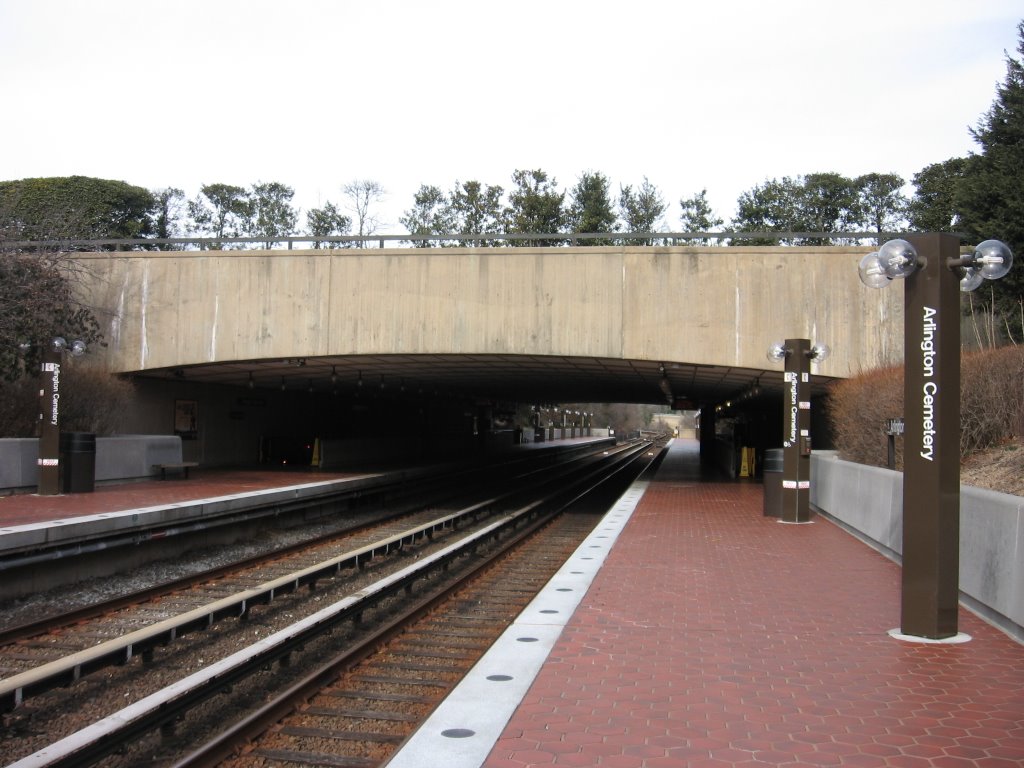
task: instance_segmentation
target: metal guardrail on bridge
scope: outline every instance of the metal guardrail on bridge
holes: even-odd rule
[[[440,247],[560,246],[593,243],[601,245],[655,245],[670,246],[696,242],[737,243],[800,241],[808,245],[832,243],[846,244],[864,241],[880,242],[899,233],[879,232],[838,232],[720,231],[710,232],[511,233],[392,234],[328,236],[294,235],[242,237],[107,238],[86,240],[72,239],[25,240],[0,241],[0,251],[14,249],[41,249],[65,251],[122,250],[218,250],[230,245],[240,249],[262,246],[270,250],[282,244],[289,250],[306,242],[316,249],[384,247],[388,244],[421,248]]]

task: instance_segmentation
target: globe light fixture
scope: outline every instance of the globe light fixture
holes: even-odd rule
[[[858,267],[858,272],[862,283],[868,287],[873,288],[880,288],[886,286],[891,282],[891,278],[887,275],[883,266],[880,260],[878,251],[874,251],[865,255],[861,260]]]
[[[776,362],[781,362],[785,360],[797,349],[787,340],[786,342],[776,341],[769,345],[766,355],[769,361]],[[822,362],[830,356],[831,350],[829,346],[821,343],[817,343],[803,351],[804,356],[814,362]]]
[[[981,271],[973,267],[964,266],[960,268],[959,272],[961,276],[959,284],[959,288],[961,292],[971,292],[978,288],[984,281],[984,276]]]
[[[993,280],[1002,278],[1008,273],[1013,263],[1013,255],[1011,249],[1003,242],[996,240],[986,240],[979,244],[970,258],[970,262],[966,265],[979,271],[984,279]]]
[[[769,361],[776,362],[781,362],[785,360],[787,355],[787,351],[783,342],[773,342],[769,347],[767,351],[767,357]]]
[[[896,239],[885,242],[878,252],[878,261],[886,276],[892,279],[904,279],[915,272],[919,265],[918,253],[912,244],[902,239]]]
[[[831,355],[831,348],[827,345],[818,343],[818,344],[813,345],[809,353],[809,358],[813,361],[821,363]]]
[[[893,279],[905,279],[925,264],[924,260],[920,258],[914,245],[902,238],[886,242],[878,251],[864,255],[859,264],[858,273],[862,283],[871,288],[886,287]],[[990,239],[978,244],[972,253],[958,257],[950,256],[946,258],[946,267],[960,276],[960,290],[966,292],[974,290],[986,280],[1000,279],[1008,273],[1013,263],[1013,254],[1010,248],[1001,241]]]

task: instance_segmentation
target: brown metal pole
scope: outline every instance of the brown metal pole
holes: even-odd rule
[[[928,234],[907,237],[925,263],[905,280],[905,408],[901,633],[935,640],[958,635],[959,524],[960,332],[958,276],[946,265],[949,259],[959,257],[959,239],[947,234]]]
[[[805,523],[810,521],[809,496],[810,450],[810,406],[809,401],[810,341],[806,339],[786,339],[785,344],[787,352],[785,363],[783,409],[783,477],[781,521],[789,523]]]
[[[59,440],[60,431],[59,416],[62,351],[53,347],[52,343],[47,342],[43,345],[42,354],[40,396],[40,430],[38,448],[38,495],[60,495]]]

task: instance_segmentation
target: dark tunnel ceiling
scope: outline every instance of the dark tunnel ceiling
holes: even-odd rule
[[[283,382],[287,390],[337,391],[341,395],[355,391],[361,378],[363,389],[384,385],[386,393],[403,392],[410,396],[442,396],[525,403],[634,403],[667,404],[669,391],[674,398],[691,402],[692,406],[713,405],[736,399],[757,385],[764,396],[776,396],[782,391],[783,367],[751,369],[681,363],[582,357],[498,355],[366,355],[276,359],[216,363],[140,372],[138,377],[183,379],[192,382],[247,387],[251,376],[254,389],[279,389]],[[811,375],[811,395],[822,394],[829,378]]]

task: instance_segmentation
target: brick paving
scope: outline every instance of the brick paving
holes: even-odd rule
[[[580,607],[484,764],[486,768],[518,766],[605,766],[609,768],[728,768],[732,766],[855,766],[859,768],[1020,768],[1024,763],[1024,647],[961,607],[959,628],[974,638],[962,646],[904,643],[886,633],[899,625],[900,578],[897,566],[822,518],[809,525],[784,525],[763,516],[761,485],[747,482],[700,482],[695,443],[677,440]]]
[[[701,478],[695,443],[678,439],[542,670],[484,764],[485,768],[532,766],[605,766],[609,768],[729,768],[733,766],[836,766],[918,768],[1019,768],[1024,765],[1024,647],[961,608],[960,629],[974,637],[970,643],[946,646],[904,643],[887,636],[899,623],[899,567],[822,518],[810,525],[784,525],[762,515],[762,488],[757,482],[711,482]],[[193,470],[193,477],[97,487],[94,493],[44,497],[28,494],[0,497],[0,527],[179,502],[353,476],[342,472]]]
[[[147,480],[98,484],[93,492],[43,496],[32,493],[0,495],[0,527],[33,523],[205,499],[228,495],[323,481],[354,478],[385,473],[400,467],[392,463],[365,463],[356,471],[331,471],[307,468],[300,469],[268,467],[232,470],[192,468],[188,480],[179,474],[170,474],[166,480]],[[561,445],[592,442],[601,438],[580,437],[525,445],[521,448],[543,449],[555,443]]]

